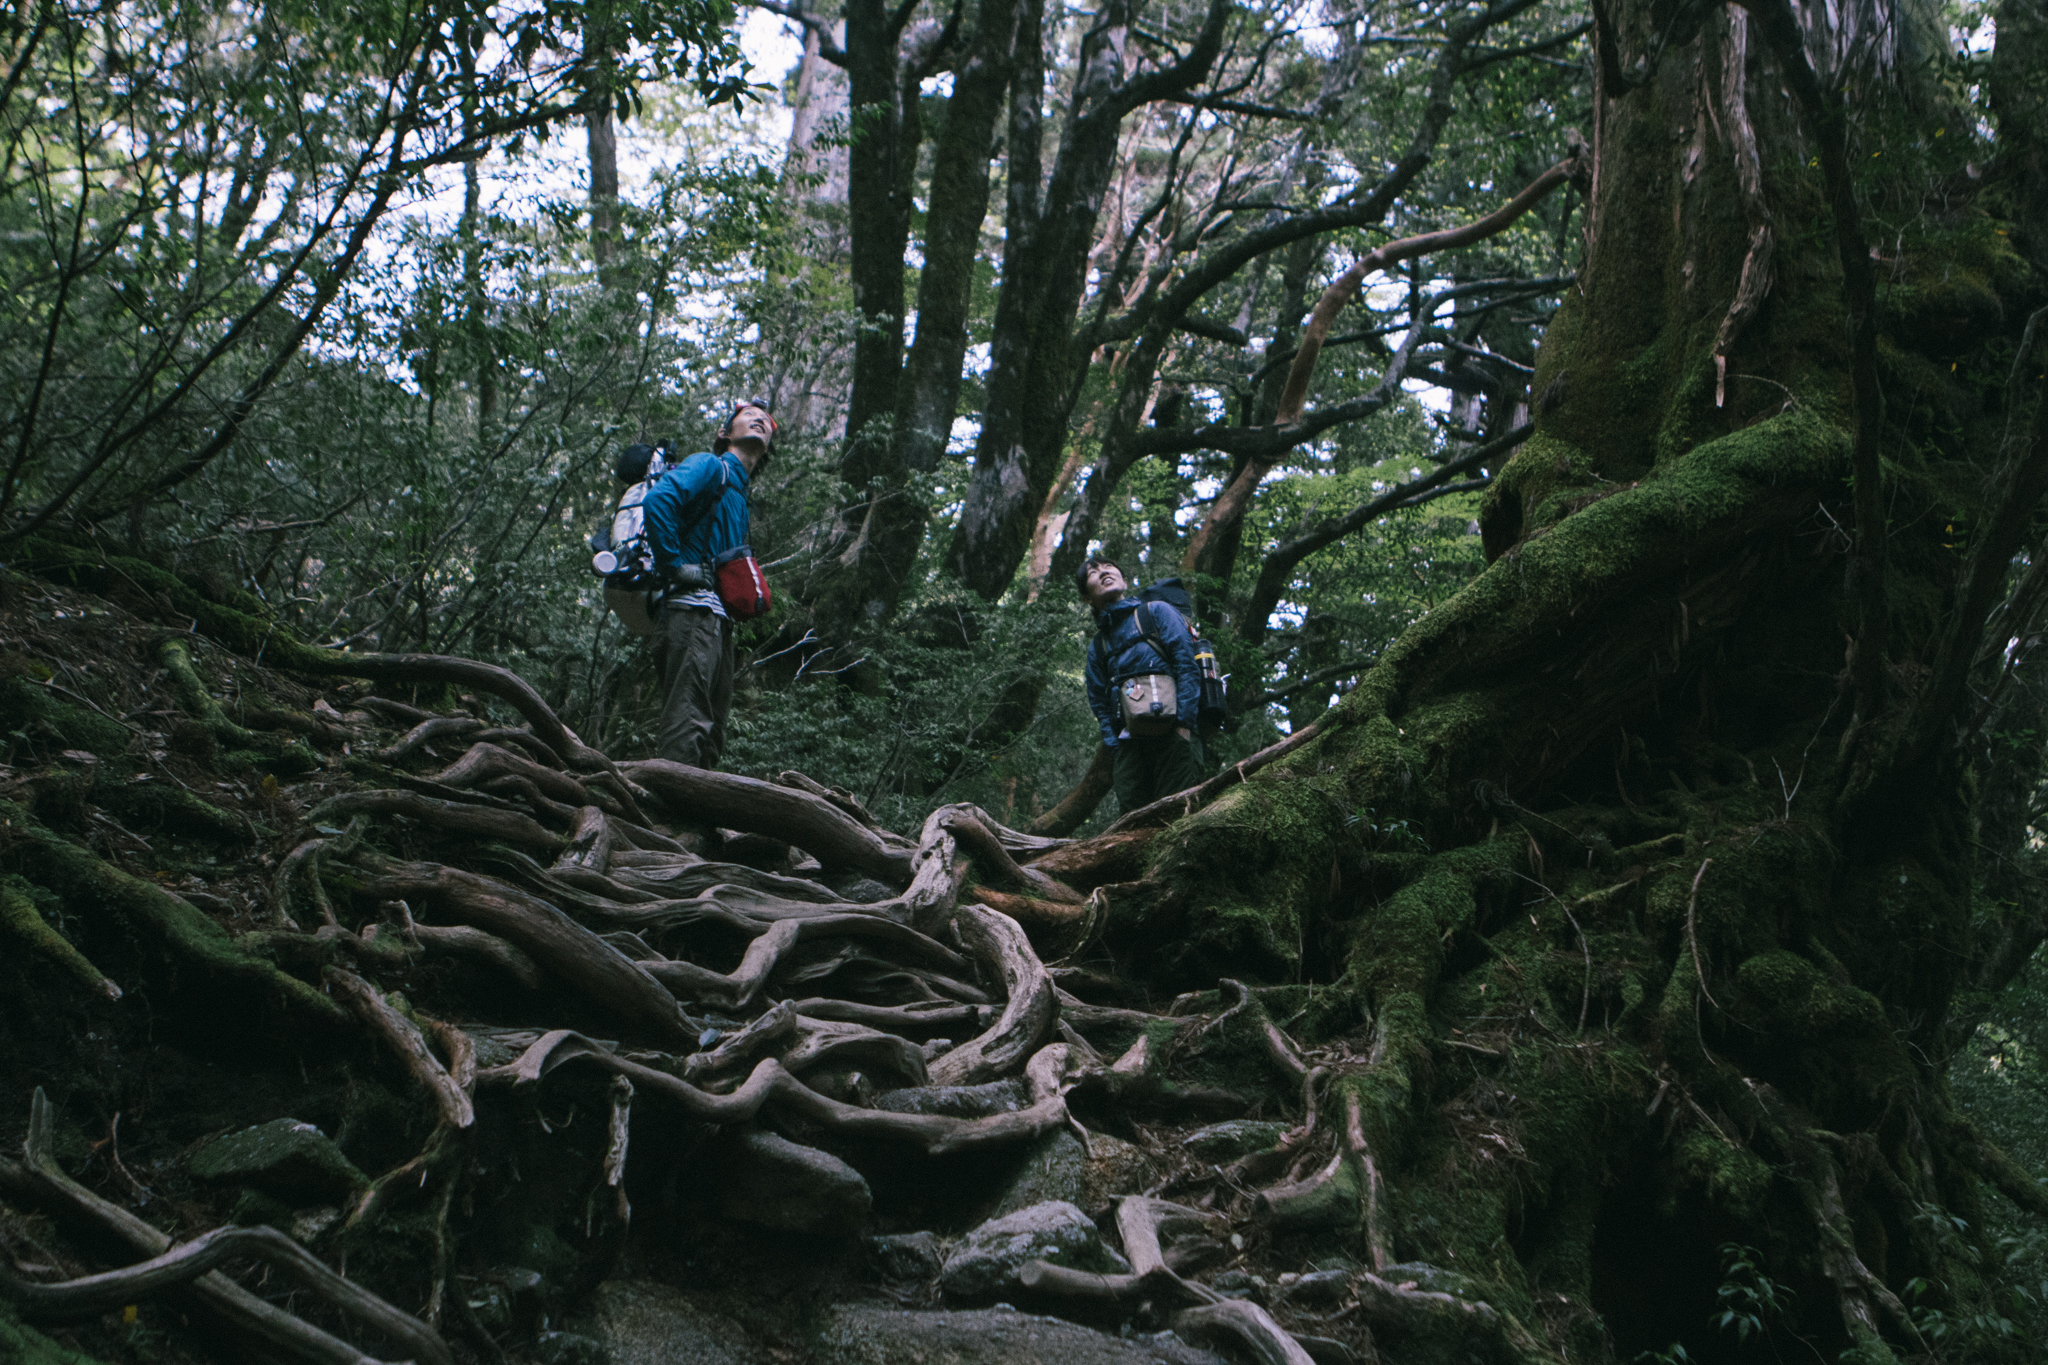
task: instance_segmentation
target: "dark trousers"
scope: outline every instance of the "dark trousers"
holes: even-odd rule
[[[731,621],[707,609],[671,605],[663,608],[662,631],[657,644],[657,659],[666,694],[661,717],[658,757],[702,768],[718,768],[733,691],[735,656]]]
[[[1205,778],[1197,741],[1173,733],[1155,736],[1128,736],[1119,740],[1113,750],[1113,786],[1118,799],[1120,814],[1128,813],[1161,798],[1200,784]]]

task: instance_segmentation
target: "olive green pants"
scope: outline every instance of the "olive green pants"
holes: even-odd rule
[[[664,607],[656,654],[666,694],[661,717],[658,757],[706,769],[718,768],[733,691],[735,658],[731,620],[704,608],[669,605]]]
[[[1113,750],[1113,786],[1118,799],[1120,813],[1128,813],[1161,798],[1200,784],[1205,778],[1198,741],[1172,733],[1158,736],[1128,736],[1119,740]]]

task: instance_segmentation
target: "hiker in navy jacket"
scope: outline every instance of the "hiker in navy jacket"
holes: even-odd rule
[[[1089,704],[1100,725],[1104,745],[1113,750],[1113,781],[1121,812],[1127,813],[1160,798],[1199,784],[1204,776],[1194,726],[1199,711],[1201,682],[1193,638],[1181,614],[1167,603],[1145,602],[1127,594],[1130,589],[1119,566],[1104,559],[1090,559],[1076,574],[1076,586],[1094,613],[1099,634],[1088,650],[1084,677]],[[1172,720],[1134,720],[1125,694],[1135,685],[1148,710],[1162,711],[1160,689],[1146,690],[1146,677],[1171,678]]]
[[[769,457],[776,425],[763,402],[750,400],[737,404],[708,452],[693,454],[668,471],[646,496],[642,511],[657,576],[668,586],[655,649],[665,692],[657,756],[708,770],[719,766],[731,702],[735,664],[732,623],[712,583],[711,568],[717,556],[749,542],[748,483]]]

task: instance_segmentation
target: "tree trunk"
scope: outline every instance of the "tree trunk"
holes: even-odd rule
[[[1322,1109],[1352,1153],[1341,1186],[1370,1252],[1454,1270],[1501,1315],[1502,1353],[1520,1359],[1629,1359],[1681,1343],[1693,1359],[1735,1358],[1714,1323],[1724,1244],[1761,1248],[1764,1273],[1798,1295],[1773,1332],[1798,1332],[1823,1358],[1886,1361],[1922,1348],[1898,1296],[1922,1276],[1959,1312],[1976,1273],[1980,1178],[2028,1201],[2031,1190],[1951,1105],[1939,1061],[1957,993],[2014,946],[1971,925],[1977,797],[1971,690],[1942,683],[1964,656],[1997,671],[2016,606],[1987,645],[1981,632],[2018,541],[1998,537],[2033,511],[2047,454],[2037,392],[1999,387],[2043,277],[2001,246],[1972,170],[1911,149],[1902,128],[1957,127],[1960,113],[1918,82],[1920,16],[1903,10],[1799,35],[1785,6],[1712,10],[1684,23],[1627,2],[1602,15],[1595,180],[1583,270],[1538,355],[1536,432],[1497,479],[1484,510],[1491,567],[1392,646],[1304,747],[1176,827],[1145,882],[1112,889],[1108,941],[1180,986],[1258,974],[1340,981],[1369,1013],[1369,1038],[1338,1066]],[[1867,248],[1844,167],[1873,204],[1947,204]],[[1855,274],[1876,254],[1881,347],[1855,345]],[[1889,476],[1880,490],[1846,483],[1858,450],[1883,449]],[[2005,834],[2032,770],[1996,788]],[[1978,543],[1958,548],[1942,529],[1960,499]],[[1927,1207],[1964,1219],[1960,1237],[1935,1236]],[[1884,144],[1839,143],[1849,125],[1889,130]],[[1857,525],[1877,505],[1891,529]]]

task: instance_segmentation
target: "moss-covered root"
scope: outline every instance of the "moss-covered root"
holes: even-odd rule
[[[256,755],[261,763],[295,774],[316,770],[320,762],[303,741],[259,734],[235,723],[209,693],[194,664],[190,648],[182,638],[166,639],[157,650],[158,663],[166,670],[179,703],[206,728],[223,747]]]
[[[85,988],[110,1000],[119,1000],[124,993],[67,940],[44,921],[19,877],[0,877],[0,930],[13,937]]]
[[[118,814],[137,832],[146,834],[156,829],[231,845],[242,845],[254,842],[259,832],[249,820],[205,801],[181,787],[159,782],[138,783],[122,779],[102,768],[103,776],[93,789],[92,799]]]
[[[97,1360],[62,1346],[36,1330],[21,1323],[11,1307],[4,1301],[0,1301],[0,1359],[15,1365],[101,1365]]]
[[[0,835],[5,835],[5,855],[18,866],[33,865],[37,882],[52,889],[83,914],[98,915],[109,909],[167,960],[172,971],[186,971],[234,992],[254,997],[261,1008],[282,1008],[299,1019],[332,1027],[349,1028],[347,1013],[312,986],[282,972],[271,963],[243,951],[221,927],[191,904],[162,888],[115,868],[89,851],[51,832],[17,803],[0,801]]]

